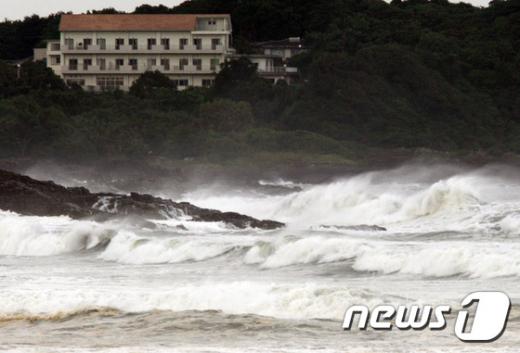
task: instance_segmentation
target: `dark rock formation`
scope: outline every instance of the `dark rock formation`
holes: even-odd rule
[[[95,217],[101,220],[124,216],[139,216],[154,219],[164,219],[177,216],[190,216],[194,221],[207,222],[224,222],[239,228],[277,229],[285,225],[276,221],[264,220],[258,220],[251,217],[231,212],[222,212],[215,210],[200,208],[186,202],[176,202],[151,196],[134,193],[127,195],[108,193],[92,193],[84,188],[67,188],[48,181],[40,181],[7,171],[0,170],[0,209],[12,211],[23,215],[50,216],[66,215],[75,218]]]

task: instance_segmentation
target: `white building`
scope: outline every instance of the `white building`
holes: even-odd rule
[[[265,55],[277,57],[281,59],[285,63],[292,57],[303,53],[307,51],[300,37],[291,37],[286,39],[253,43],[254,47]]]
[[[239,55],[236,57],[245,56],[252,62],[257,65],[259,76],[274,83],[283,80],[289,84],[299,79],[298,68],[290,66],[289,61],[292,57],[303,53],[307,50],[299,37],[292,37],[287,39],[281,40],[253,43],[255,50],[255,54]]]
[[[160,71],[174,81],[180,90],[189,86],[210,86],[221,65],[233,51],[231,47],[231,37],[232,29],[230,15],[163,15],[119,14],[117,15],[62,15],[60,26],[60,41],[49,41],[47,47],[47,65],[67,82],[78,84],[85,89],[94,91],[116,89],[128,90],[136,79],[146,71]]]

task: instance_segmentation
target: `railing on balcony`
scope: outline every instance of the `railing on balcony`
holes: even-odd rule
[[[223,44],[217,45],[202,45],[198,46],[194,45],[176,46],[154,45],[150,47],[140,48],[130,45],[120,45],[116,47],[109,47],[96,44],[91,44],[87,46],[81,45],[66,45],[61,47],[63,53],[70,54],[79,53],[77,54],[86,53],[96,53],[100,52],[107,53],[137,53],[135,52],[144,53],[174,53],[178,52],[195,53],[222,53],[225,49]],[[59,47],[54,51],[60,51]]]
[[[147,63],[135,64],[117,64],[114,62],[98,63],[92,64],[79,63],[74,65],[69,64],[62,67],[62,72],[66,74],[68,73],[81,74],[109,74],[113,73],[126,74],[140,74],[146,71],[159,71],[163,73],[176,74],[213,74],[217,72],[218,68],[213,66],[204,64],[200,65],[168,65],[162,64],[148,65]]]
[[[61,50],[61,46],[60,42],[56,41],[58,42],[49,42],[49,51],[52,52],[59,52]]]
[[[259,69],[258,71],[262,76],[262,74],[267,75],[283,75],[294,74],[298,73],[298,68],[294,67],[274,66],[276,67],[270,67],[263,69]]]

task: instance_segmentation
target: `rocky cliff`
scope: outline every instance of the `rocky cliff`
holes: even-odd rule
[[[284,226],[284,223],[268,220],[260,220],[233,212],[222,212],[215,210],[200,208],[186,202],[176,202],[147,195],[134,193],[127,195],[108,193],[92,193],[84,188],[69,188],[58,185],[50,181],[40,181],[21,175],[6,171],[0,169],[0,209],[11,211],[24,215],[47,216],[54,216],[65,215],[75,218],[94,217],[98,219],[108,219],[126,216],[139,216],[154,219],[163,219],[180,216],[190,216],[194,221],[207,222],[222,222],[240,228],[276,229]]]

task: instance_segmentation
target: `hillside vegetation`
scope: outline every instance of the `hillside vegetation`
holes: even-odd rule
[[[263,159],[326,161],[332,163],[348,163],[366,148],[424,148],[442,151],[484,151],[496,154],[520,151],[520,0],[493,1],[488,8],[476,8],[466,4],[453,4],[440,0],[393,1],[389,4],[379,0],[250,0],[191,0],[173,8],[142,6],[135,10],[140,13],[232,13],[236,47],[247,52],[252,41],[303,36],[310,52],[294,58],[292,64],[299,67],[303,79],[298,85],[288,86],[283,83],[272,86],[258,77],[249,63],[243,60],[226,65],[212,89],[192,89],[178,93],[155,73],[148,73],[128,94],[120,92],[94,94],[68,87],[41,64],[24,63],[19,80],[13,66],[0,62],[0,157],[127,158],[154,156],[184,159],[226,160]],[[0,23],[0,58],[6,61],[30,56],[33,46],[57,35],[58,16],[39,18],[35,16],[21,21]]]

